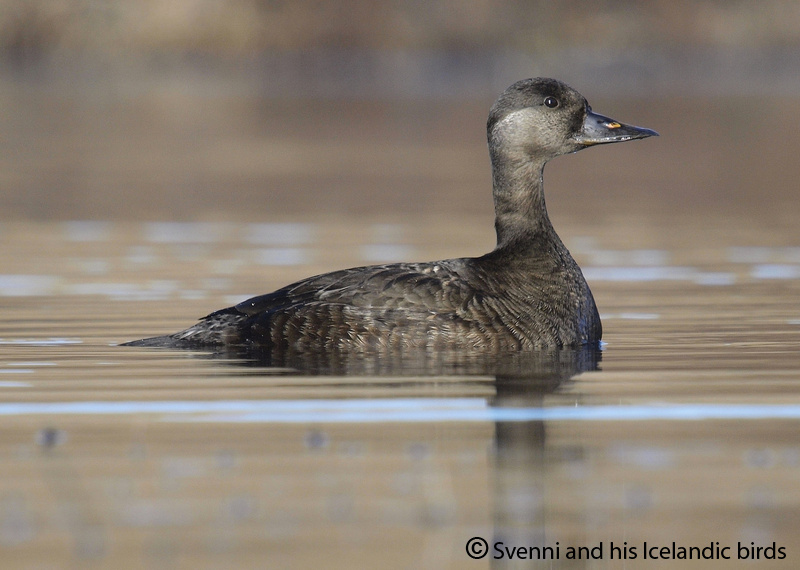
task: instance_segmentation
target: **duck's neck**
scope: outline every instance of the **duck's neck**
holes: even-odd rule
[[[496,217],[495,224],[497,236],[497,250],[516,251],[521,252],[544,240],[553,240],[560,243],[547,214],[543,185],[543,170],[546,160],[537,160],[525,155],[493,153],[492,160],[493,184],[493,193]]]

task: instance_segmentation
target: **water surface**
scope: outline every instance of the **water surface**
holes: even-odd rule
[[[540,562],[540,568],[641,568],[644,546],[726,547],[783,547],[786,558],[758,567],[794,568],[800,555],[800,438],[800,279],[797,235],[756,226],[743,233],[734,224],[710,229],[690,220],[672,232],[643,235],[635,220],[617,226],[564,224],[561,234],[585,271],[603,317],[605,344],[602,353],[561,351],[485,362],[445,355],[427,359],[313,359],[268,369],[261,363],[200,353],[116,347],[117,342],[178,330],[208,312],[316,272],[370,262],[478,253],[492,244],[485,233],[467,231],[483,219],[390,223],[376,219],[202,224],[97,222],[7,223],[1,229],[0,405],[2,480],[0,484],[0,548],[4,567],[309,568],[505,568],[503,560],[467,558],[466,544],[473,536],[515,547],[559,547],[559,561]],[[753,567],[736,559],[681,562],[687,568]],[[603,546],[600,560],[566,560],[568,548]],[[639,560],[610,560],[612,544],[637,549]]]
[[[660,131],[659,139],[593,149],[553,161],[545,172],[548,208],[555,226],[586,274],[603,318],[603,352],[547,352],[488,361],[451,354],[391,359],[312,356],[270,367],[249,357],[117,347],[120,342],[177,331],[209,312],[319,272],[370,263],[424,260],[483,254],[494,245],[485,122],[493,93],[410,98],[408,92],[349,98],[269,94],[269,87],[240,90],[212,72],[187,83],[168,73],[160,80],[5,78],[2,87],[0,278],[0,553],[3,568],[481,568],[510,566],[494,557],[510,548],[559,556],[537,563],[540,568],[614,568],[665,567],[642,557],[694,546],[735,558],[673,563],[679,568],[752,568],[752,561],[738,561],[739,547],[760,549],[758,567],[796,568],[800,559],[800,232],[797,228],[800,130],[787,127],[800,110],[794,91],[737,81],[635,96],[615,83],[619,76],[599,69],[606,82],[573,81],[597,111]],[[467,543],[476,536],[485,539],[491,553],[480,561],[468,558]],[[569,560],[569,550],[582,547],[589,559]],[[782,548],[785,559],[764,561]]]

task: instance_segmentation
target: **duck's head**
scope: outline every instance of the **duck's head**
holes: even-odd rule
[[[627,141],[659,135],[655,131],[622,123],[594,112],[581,94],[562,82],[546,78],[532,78],[516,82],[503,92],[491,109],[487,125],[490,149],[494,152],[512,153],[520,158],[533,158],[546,161],[556,156],[574,152],[592,145]]]

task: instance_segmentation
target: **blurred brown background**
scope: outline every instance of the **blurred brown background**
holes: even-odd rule
[[[468,536],[526,537],[509,546],[561,541],[562,548],[611,541],[667,545],[785,544],[789,557],[769,568],[797,567],[800,450],[797,446],[800,314],[800,159],[800,3],[796,0],[506,1],[0,0],[0,316],[0,390],[5,407],[0,434],[0,564],[1,568],[193,568],[272,567],[463,568]],[[490,104],[514,80],[537,75],[558,77],[582,92],[599,113],[658,130],[661,137],[591,149],[555,160],[545,169],[548,209],[558,231],[584,270],[603,318],[605,348],[601,370],[563,382],[553,394],[537,373],[527,395],[517,382],[469,376],[284,376],[224,359],[117,348],[116,343],[180,330],[202,315],[316,273],[364,264],[482,254],[495,243],[485,123]],[[544,422],[490,420],[501,406],[583,412]],[[398,421],[386,403],[397,398],[401,411],[431,413],[431,421]],[[697,569],[738,567],[703,559]],[[607,409],[628,419],[596,421]],[[480,417],[455,422],[460,409]],[[182,403],[202,405],[190,414]]]
[[[800,3],[793,1],[651,1],[558,2],[497,0],[402,2],[342,1],[170,0],[130,1],[4,0],[0,2],[0,219],[258,220],[371,215],[389,219],[434,215],[492,217],[484,124],[488,108],[505,86],[522,77],[545,75],[563,79],[585,94],[595,109],[613,117],[659,130],[661,138],[622,147],[597,149],[555,161],[547,170],[550,213],[577,221],[613,221],[620,212],[641,217],[723,216],[793,226],[800,162],[794,158],[800,142]]]

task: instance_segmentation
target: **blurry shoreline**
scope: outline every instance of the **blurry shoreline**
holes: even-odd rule
[[[446,0],[421,3],[216,0],[176,0],[141,3],[90,0],[61,2],[0,0],[0,220],[300,220],[316,216],[393,219],[446,216],[492,218],[491,182],[485,132],[486,113],[499,93],[516,80],[534,76],[552,76],[575,86],[599,113],[659,131],[659,139],[588,151],[552,162],[546,172],[550,216],[595,223],[616,219],[622,213],[653,219],[741,217],[795,223],[800,131],[793,127],[800,108],[800,3],[783,0],[738,3],[612,0],[603,3],[485,0],[456,5]]]
[[[759,95],[800,96],[800,51],[795,46],[704,48],[678,46],[659,50],[644,48],[626,51],[576,48],[542,54],[496,49],[464,50],[407,50],[338,48],[263,52],[245,57],[203,53],[168,53],[135,56],[122,60],[86,55],[52,55],[31,60],[11,57],[0,58],[0,89],[48,88],[57,93],[91,97],[96,88],[114,89],[119,97],[134,97],[148,91],[179,88],[196,96],[254,96],[272,99],[461,99],[492,98],[518,78],[552,75],[585,90],[588,85],[596,96],[641,98],[651,96],[690,95],[708,97],[730,97]]]

